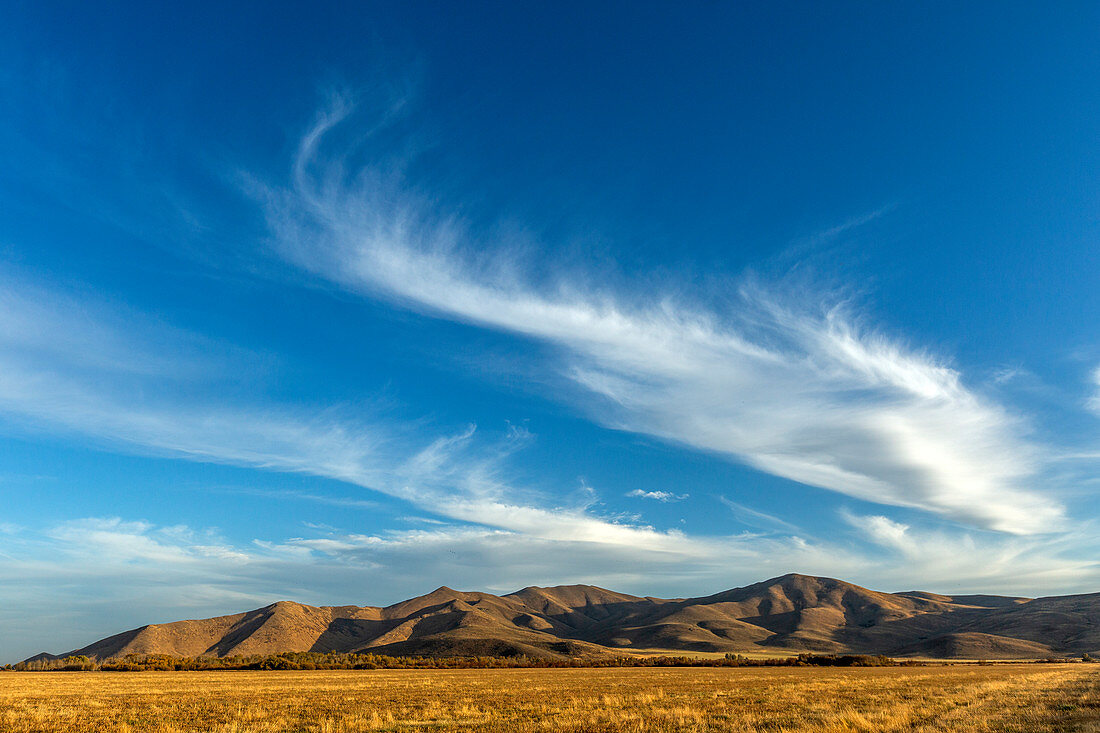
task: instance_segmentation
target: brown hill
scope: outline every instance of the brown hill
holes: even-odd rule
[[[631,596],[591,586],[530,587],[504,596],[440,588],[425,595],[385,607],[314,607],[286,601],[230,616],[146,626],[112,636],[70,653],[102,660],[132,653],[189,656],[260,655],[286,651],[371,652],[394,655],[478,655],[548,657],[608,654],[657,649],[678,652],[810,651],[836,653],[864,653],[952,658],[1030,658],[1100,652],[1100,594],[1034,599],[976,595],[947,596],[921,592],[882,593],[834,579],[792,574],[700,598],[670,599]]]

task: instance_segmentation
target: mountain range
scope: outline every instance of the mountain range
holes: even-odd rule
[[[370,652],[389,655],[460,656],[472,655],[554,657],[661,651],[671,653],[736,652],[788,654],[796,652],[883,654],[902,657],[994,659],[1100,655],[1100,593],[1031,599],[988,595],[942,595],[917,591],[894,593],[878,592],[835,579],[791,574],[704,597],[673,599],[634,596],[586,585],[530,587],[502,596],[481,592],[460,592],[443,586],[428,594],[385,607],[310,606],[284,600],[252,611],[214,618],[148,625],[115,635],[60,656],[84,655],[100,661],[133,653],[196,656],[262,655],[292,651]],[[54,657],[45,653],[32,659]]]

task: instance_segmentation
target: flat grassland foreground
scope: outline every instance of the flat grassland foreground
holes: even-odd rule
[[[327,733],[386,730],[587,731],[1100,731],[1100,664],[1014,664],[871,668],[676,668],[317,671],[0,673],[0,730],[11,733],[69,731],[211,731],[241,733],[268,731],[315,731]]]

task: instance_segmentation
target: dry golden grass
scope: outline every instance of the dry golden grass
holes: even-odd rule
[[[274,672],[0,673],[0,730],[12,733],[79,731],[258,733],[272,731],[347,733],[358,731],[462,729],[484,731],[825,731],[1100,731],[1100,664],[921,667],[917,668],[682,668],[345,671]]]

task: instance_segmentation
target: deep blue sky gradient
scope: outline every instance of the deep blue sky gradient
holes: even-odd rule
[[[769,560],[688,550],[682,568],[654,564],[643,536],[605,556],[600,541],[539,538],[541,563],[415,533],[499,529],[520,544],[533,531],[460,516],[406,496],[404,475],[388,488],[231,456],[202,455],[108,428],[63,391],[0,390],[0,517],[11,567],[0,579],[16,596],[0,617],[0,654],[14,658],[46,647],[57,652],[137,623],[240,610],[288,595],[313,603],[386,603],[443,584],[504,590],[532,583],[599,582],[646,594],[704,594],[790,570],[829,573],[885,589],[988,590],[1018,594],[1096,590],[1095,533],[1098,432],[1100,277],[1100,8],[1094,3],[692,3],[678,6],[644,3],[176,3],[9,3],[0,37],[0,284],[3,309],[41,305],[38,346],[3,333],[2,361],[106,397],[109,412],[214,410],[379,428],[397,437],[382,450],[389,461],[477,426],[460,451],[463,470],[488,466],[513,503],[709,543],[759,536]],[[286,257],[265,191],[288,190],[302,137],[341,95],[357,107],[325,142],[341,165],[386,176],[395,207],[410,195],[469,234],[460,254],[483,268],[514,260],[533,293],[561,281],[641,309],[672,294],[724,322],[737,318],[739,289],[756,282],[798,311],[844,301],[865,333],[956,372],[969,395],[1023,421],[1016,437],[1045,456],[1018,488],[1063,511],[1067,522],[1048,531],[1007,532],[920,501],[876,501],[792,480],[682,436],[616,422],[607,401],[572,380],[572,345],[446,313],[370,282],[360,287]],[[922,547],[970,547],[974,567],[946,567]],[[380,109],[399,97],[405,103],[396,120],[367,135]],[[71,633],[55,639],[45,630],[60,606]],[[209,554],[214,546],[250,559],[222,566]],[[466,492],[441,468],[434,492]],[[284,548],[320,538],[356,547],[296,549]],[[431,547],[397,558],[412,535]],[[882,538],[903,525],[913,542]],[[400,544],[380,552],[364,536]],[[627,494],[666,491],[668,502]],[[856,390],[829,398],[863,404]],[[89,346],[82,333],[115,334]],[[1031,570],[1014,576],[1012,557]]]

